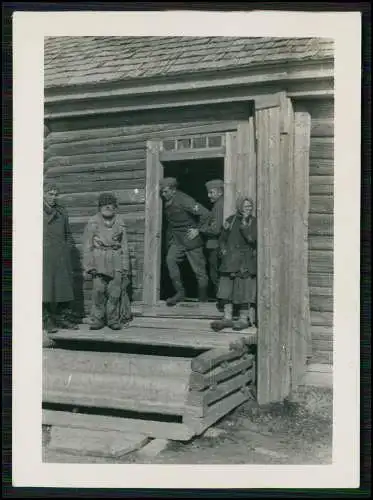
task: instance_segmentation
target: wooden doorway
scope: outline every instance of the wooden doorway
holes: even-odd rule
[[[199,128],[198,132],[148,141],[147,146],[147,177],[146,181],[145,238],[143,291],[143,307],[153,309],[163,304],[161,287],[162,281],[162,201],[159,195],[159,181],[170,172],[170,168],[189,164],[210,165],[212,171],[217,175],[220,165],[225,187],[224,192],[224,218],[235,212],[235,201],[238,194],[244,191],[256,200],[256,170],[254,118],[249,116],[248,121],[223,124],[219,130],[216,126]],[[215,303],[207,304],[196,303],[195,310],[199,316],[214,318],[217,314]]]

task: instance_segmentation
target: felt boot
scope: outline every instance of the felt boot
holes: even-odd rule
[[[248,310],[244,309],[243,308],[240,312],[240,315],[238,320],[234,321],[233,328],[233,330],[238,331],[246,329],[249,327],[248,316]]]
[[[224,307],[224,316],[222,319],[218,320],[212,322],[210,326],[215,331],[220,331],[226,328],[230,328],[233,326],[232,315],[232,304],[225,304]]]
[[[166,300],[166,305],[169,306],[175,306],[177,303],[182,302],[185,298],[185,292],[183,287],[181,283],[174,283],[174,287],[176,291],[175,295],[171,297]]]

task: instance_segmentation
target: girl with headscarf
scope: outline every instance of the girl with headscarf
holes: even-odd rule
[[[224,224],[219,243],[221,258],[221,263],[219,271],[220,276],[217,297],[224,306],[224,317],[211,323],[212,330],[219,331],[225,328],[232,328],[236,330],[242,330],[250,326],[253,322],[253,309],[256,303],[256,285],[257,265],[256,254],[257,232],[257,221],[254,215],[254,202],[250,197],[240,196],[237,201],[235,214],[227,218]],[[239,310],[239,318],[233,322],[233,305]],[[251,317],[249,322],[249,312]]]

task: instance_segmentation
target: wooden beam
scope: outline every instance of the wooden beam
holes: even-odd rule
[[[190,160],[196,160],[210,158],[224,158],[226,153],[225,147],[220,147],[218,148],[208,148],[201,150],[202,149],[196,150],[198,149],[171,151],[161,151],[159,157],[161,162],[171,161]]]

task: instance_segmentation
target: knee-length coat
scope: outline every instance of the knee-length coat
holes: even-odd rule
[[[70,230],[68,218],[67,214],[61,206],[49,207],[44,202],[43,213],[43,302],[68,302],[73,301],[74,297],[73,282],[73,272],[71,256],[73,241]]]

